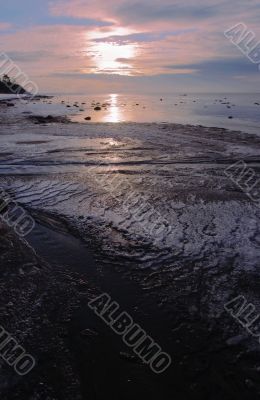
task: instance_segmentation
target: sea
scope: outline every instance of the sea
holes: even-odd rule
[[[145,123],[145,122],[186,124],[195,125],[201,125],[209,127],[219,127],[251,133],[258,134],[260,130],[260,93],[251,94],[245,93],[233,93],[191,94],[185,93],[167,94],[119,94],[115,93],[99,95],[87,93],[85,95],[79,94],[70,95],[66,94],[53,95],[53,97],[40,102],[31,102],[24,105],[26,111],[31,110],[34,114],[47,115],[67,115],[73,122],[88,123],[109,123],[130,122]],[[94,110],[94,108],[100,106],[101,110]],[[87,117],[91,117],[91,120],[86,120]]]

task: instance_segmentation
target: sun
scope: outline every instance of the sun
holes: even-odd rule
[[[133,68],[131,64],[131,59],[133,59],[137,52],[137,45],[130,43],[121,43],[115,38],[126,34],[126,31],[122,29],[109,32],[109,36],[103,34],[100,38],[100,35],[92,33],[92,41],[90,37],[87,38],[91,40],[89,44],[90,46],[87,52],[92,58],[95,64],[92,72],[97,73],[105,73],[125,75],[133,75]],[[98,41],[94,41],[93,38],[98,39]],[[129,35],[129,30],[127,32]]]
[[[96,64],[97,72],[116,73],[124,75],[129,75],[131,71],[131,68],[129,64],[125,62],[125,60],[133,58],[135,53],[134,45],[120,45],[116,43],[99,43],[95,45],[96,58],[95,60]]]

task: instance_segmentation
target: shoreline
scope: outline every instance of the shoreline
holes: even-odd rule
[[[54,122],[35,124],[9,106],[6,116],[1,115],[0,136],[0,185],[36,220],[36,227],[26,239],[31,248],[6,231],[12,238],[1,253],[1,265],[6,268],[2,285],[4,293],[1,306],[7,316],[11,309],[14,320],[4,319],[7,328],[20,340],[23,331],[30,332],[30,341],[24,343],[30,352],[39,356],[39,367],[24,381],[13,382],[12,373],[3,367],[9,383],[3,394],[3,400],[23,399],[24,392],[33,395],[32,389],[45,400],[46,396],[71,399],[116,397],[129,399],[135,396],[169,399],[175,394],[178,400],[192,400],[212,396],[217,392],[225,399],[259,398],[258,369],[260,354],[257,342],[243,331],[224,309],[225,302],[237,293],[243,293],[256,305],[260,304],[258,296],[258,209],[224,173],[228,164],[242,158],[260,174],[258,158],[260,143],[258,136],[239,132],[230,132],[225,129],[176,124],[130,123],[87,124]],[[89,299],[105,290],[173,357],[172,367],[159,379],[137,360],[128,348],[122,347],[122,341],[86,307]],[[148,232],[147,227],[152,226],[158,217],[147,214],[144,205],[167,220],[172,231],[154,244],[153,236],[156,231]],[[19,307],[20,294],[11,288],[21,285],[25,299]],[[28,263],[29,271],[25,272],[22,265]],[[37,284],[43,294],[39,300]],[[35,306],[30,317],[32,298]],[[59,362],[54,372],[56,354]],[[55,342],[51,339],[55,331]]]
[[[258,116],[259,100],[258,95],[246,96],[249,98],[243,99],[242,93],[238,99],[233,95],[229,98],[214,95],[190,95],[184,98],[178,94],[166,96],[162,101],[155,96],[137,95],[136,100],[133,95],[129,96],[119,95],[93,95],[89,94],[85,96],[80,95],[76,96],[54,96],[40,95],[26,101],[22,99],[16,98],[16,112],[38,116],[41,118],[51,116],[55,117],[62,116],[67,117],[72,121],[89,125],[97,123],[158,123],[175,124],[211,127],[218,127],[234,131],[238,130],[259,135],[259,125],[260,121]],[[101,109],[96,112],[95,109]]]

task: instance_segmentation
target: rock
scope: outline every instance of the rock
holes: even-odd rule
[[[254,388],[255,385],[254,384],[252,380],[250,379],[246,379],[245,381],[245,385],[249,388],[251,389]]]
[[[86,329],[80,332],[80,334],[81,336],[86,337],[93,337],[98,335],[98,333],[97,332],[90,329]]]
[[[142,364],[142,360],[138,357],[136,355],[124,352],[120,352],[120,354],[119,354],[121,359],[125,360],[132,363]]]
[[[239,344],[245,339],[243,335],[236,335],[238,336],[234,336],[230,338],[226,341],[227,345],[231,346],[235,346]]]
[[[91,119],[91,117],[90,116],[83,118],[88,121],[92,120]]]
[[[59,116],[55,116],[49,115],[45,117],[45,116],[30,115],[29,117],[28,115],[28,119],[33,121],[36,124],[56,123],[68,123],[68,119],[65,117]]]
[[[101,107],[99,106],[97,106],[93,109],[96,111],[100,111],[101,109]]]
[[[232,119],[233,119],[233,116],[230,116],[227,118]]]

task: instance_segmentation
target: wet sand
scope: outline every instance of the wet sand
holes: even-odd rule
[[[95,263],[90,250],[78,239],[72,237],[60,223],[50,226],[51,217],[47,217],[44,225],[38,225],[28,240],[36,252],[37,256],[24,244],[19,243],[7,229],[4,237],[9,239],[3,255],[3,245],[1,251],[1,265],[6,267],[5,280],[1,282],[2,304],[2,324],[16,336],[37,360],[36,368],[25,378],[14,376],[14,372],[4,365],[2,366],[1,395],[3,399],[25,399],[32,396],[40,399],[53,398],[80,399],[104,399],[108,397],[129,399],[141,395],[145,398],[155,399],[159,396],[164,399],[170,399],[174,395],[179,399],[188,399],[213,398],[215,392],[224,399],[232,399],[259,398],[252,387],[245,380],[250,375],[250,383],[257,379],[259,373],[252,371],[252,365],[257,361],[257,351],[244,352],[244,344],[242,339],[231,345],[227,345],[227,337],[237,330],[235,324],[227,330],[227,317],[218,318],[214,327],[210,326],[209,322],[198,316],[185,315],[186,300],[185,294],[181,295],[181,303],[166,310],[151,297],[146,295],[137,284],[117,273],[110,266],[101,272]],[[154,375],[139,359],[134,357],[129,350],[113,332],[88,309],[88,299],[106,290],[148,331],[159,340],[161,345],[173,355],[173,364],[167,372],[161,376]],[[172,328],[178,319],[180,324],[177,329]]]
[[[20,380],[13,390],[12,373],[2,380],[8,383],[3,392],[3,399],[24,398],[38,394],[38,398],[105,399],[109,395],[116,399],[138,397],[172,399],[232,399],[259,398],[259,378],[260,354],[257,340],[251,337],[224,310],[225,301],[241,293],[257,306],[259,305],[259,209],[224,174],[225,167],[240,159],[244,160],[259,173],[259,156],[260,142],[257,136],[215,128],[209,128],[169,124],[94,124],[90,125],[55,122],[36,124],[12,108],[1,116],[0,153],[7,155],[0,159],[0,183],[38,222],[27,240],[40,258],[37,264],[47,266],[40,274],[41,286],[50,288],[40,309],[35,309],[32,320],[27,320],[26,313],[30,310],[31,300],[21,304],[19,316],[25,328],[32,330],[30,352],[38,355],[37,344],[41,342],[46,354],[39,356],[39,368],[26,378],[29,386]],[[162,376],[158,378],[137,360],[131,358],[131,352],[122,345],[122,341],[91,313],[86,305],[90,297],[104,291],[108,292],[173,357],[172,367]],[[138,220],[126,200],[130,190],[136,199],[159,212],[173,229],[154,243],[153,232],[149,231],[154,216],[139,215]],[[7,246],[1,262],[3,267],[12,254],[12,284],[8,279],[9,267],[2,282],[3,287],[17,287],[19,279],[20,255],[17,239],[13,238],[14,247]],[[65,367],[60,362],[53,373],[52,343],[58,341],[60,329],[65,352],[58,346],[55,354],[66,360]],[[13,318],[3,321],[14,335],[22,331]],[[26,276],[23,282],[25,294],[36,284]],[[46,337],[40,332],[43,312],[46,316]],[[24,243],[22,253],[29,258],[35,257]],[[18,293],[14,292],[13,297],[14,309],[19,300]],[[2,299],[4,309],[9,302],[5,294]],[[81,334],[86,329],[93,331],[93,335]],[[68,378],[65,371],[72,371]]]

